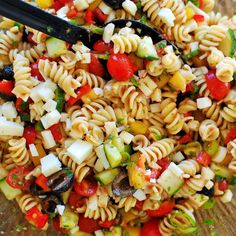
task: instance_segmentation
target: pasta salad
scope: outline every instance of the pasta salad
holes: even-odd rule
[[[216,198],[225,203],[230,202],[233,196],[231,189],[236,183],[236,89],[235,85],[236,73],[235,46],[236,18],[226,16],[213,12],[214,0],[133,0],[105,1],[99,0],[36,0],[27,2],[74,24],[87,27],[97,33],[100,37],[91,47],[80,41],[72,45],[14,21],[3,17],[0,22],[0,189],[8,200],[16,200],[27,221],[38,229],[46,230],[51,222],[56,231],[74,236],[145,236],[192,235],[199,229],[193,212],[202,207],[208,208],[213,206]],[[165,39],[157,42],[148,35],[141,35],[130,26],[118,29],[110,22],[114,19],[135,19],[158,30],[164,35]],[[180,54],[167,41],[173,42],[179,49],[185,60],[181,59]]]

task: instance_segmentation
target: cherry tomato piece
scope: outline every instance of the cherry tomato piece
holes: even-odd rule
[[[71,208],[74,209],[74,210],[83,206],[85,201],[84,197],[83,197],[79,195],[75,192],[72,191],[70,194],[68,202]]]
[[[13,81],[2,80],[1,82],[0,80],[0,93],[4,95],[10,96],[14,95],[12,93],[13,87],[14,89],[14,85]]]
[[[41,174],[36,178],[35,183],[39,186],[45,191],[49,191],[50,189],[47,185],[47,177],[42,174]]]
[[[68,233],[70,231],[60,227],[60,218],[58,217],[54,217],[56,218],[53,218],[52,224],[54,229],[58,232],[64,233]]]
[[[200,23],[204,21],[204,16],[199,14],[195,14],[193,17],[194,20],[198,23]]]
[[[93,54],[91,54],[91,62],[88,64],[89,68],[89,72],[98,76],[103,77],[105,76],[105,70],[103,66],[97,57]]]
[[[91,91],[91,87],[89,85],[85,85],[81,87],[80,87],[78,91],[77,92],[77,97],[72,97],[72,96],[68,99],[67,104],[70,108],[72,106],[81,99],[81,97],[90,92]]]
[[[49,219],[49,216],[47,214],[43,214],[37,207],[34,207],[32,208],[28,211],[27,212],[25,216],[26,220],[27,220],[32,224],[38,228],[41,229],[45,226]]]
[[[100,8],[97,7],[95,10],[93,10],[94,17],[101,23],[104,23],[106,20],[108,16],[108,15],[103,13]]]
[[[192,140],[192,135],[188,134],[185,134],[185,135],[178,139],[179,144],[185,144],[192,141],[193,139]]]
[[[141,211],[143,208],[144,201],[137,201],[135,207],[137,210]]]
[[[94,15],[92,11],[88,9],[87,9],[85,13],[85,14],[84,18],[87,23],[90,24],[95,24],[94,17]]]
[[[149,216],[154,217],[161,217],[166,215],[170,213],[173,209],[175,205],[175,201],[173,200],[167,200],[163,202],[162,202],[160,206],[157,210],[146,210],[146,212]]]
[[[189,85],[188,83],[184,92],[185,93],[191,92],[194,86],[194,82],[190,82]]]
[[[124,54],[116,53],[118,54],[111,54],[108,60],[107,65],[108,71],[113,78],[114,79],[117,81],[128,81],[133,75],[135,71],[134,65],[130,62],[129,58]]]
[[[210,93],[214,99],[218,100],[222,100],[228,93],[230,90],[230,83],[221,81],[216,77],[215,70],[209,70],[207,74],[205,76],[206,81],[207,85],[208,90],[209,88]]]
[[[166,158],[162,158],[162,159],[157,161],[157,164],[162,167],[162,172],[167,169],[170,164],[170,160],[169,157],[164,157]]]
[[[236,129],[234,128],[230,128],[230,129],[225,139],[225,142],[226,144],[235,139],[236,139]]]
[[[197,156],[196,161],[200,164],[204,166],[207,166],[212,162],[211,157],[206,151],[201,151]]]
[[[106,43],[102,40],[98,40],[98,41],[94,43],[93,48],[93,50],[98,52],[100,53],[111,52],[113,49],[112,45],[110,43]]]
[[[162,236],[162,235],[159,230],[159,219],[151,219],[151,220],[145,223],[144,224],[142,228],[141,229],[140,236]]]
[[[151,179],[155,179],[160,176],[163,171],[161,170],[163,169],[151,169],[151,174],[150,175],[146,175],[145,178],[147,181],[150,181]]]
[[[60,122],[56,124],[55,124],[48,129],[51,131],[51,132],[53,136],[55,141],[61,141],[63,137],[61,130],[61,124]]]
[[[112,220],[108,221],[110,220],[106,220],[104,221],[100,221],[99,220],[98,225],[103,228],[108,228],[108,229],[112,227],[115,223],[115,220]]]
[[[70,19],[72,19],[76,17],[78,13],[78,10],[74,8],[75,9],[71,8],[67,13],[67,17]]]
[[[229,184],[227,180],[222,180],[218,182],[218,186],[219,190],[224,191],[228,189]]]
[[[40,72],[38,66],[38,62],[34,62],[36,63],[33,63],[30,65],[31,69],[31,74],[34,78],[35,77],[40,81],[45,81],[44,78]]]
[[[90,178],[83,179],[79,184],[76,180],[74,185],[75,191],[75,192],[79,194],[81,196],[89,197],[95,194],[97,190],[98,185],[96,181],[97,180],[95,180],[90,177]]]
[[[34,127],[25,127],[24,130],[23,136],[26,140],[26,143],[27,145],[32,144],[34,143],[37,135],[37,133]]]
[[[80,230],[87,233],[92,233],[100,229],[101,228],[98,223],[98,220],[96,220],[84,217],[84,215],[82,214],[79,215],[79,220],[78,225]]]
[[[29,188],[32,182],[30,181],[32,180],[26,180],[25,177],[28,173],[29,174],[32,169],[21,166],[22,167],[17,167],[11,170],[8,174],[6,178],[6,182],[12,187],[18,189],[23,189],[25,190]]]

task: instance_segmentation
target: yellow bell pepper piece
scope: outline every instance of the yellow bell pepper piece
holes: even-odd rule
[[[43,9],[50,8],[52,6],[53,0],[37,0],[35,1],[38,6]]]
[[[170,84],[174,89],[179,90],[183,92],[185,91],[186,87],[186,81],[183,75],[178,71],[177,71],[169,81]]]
[[[136,219],[137,219],[137,215],[135,215],[130,211],[122,213],[122,217],[124,225],[126,225],[130,222]],[[129,235],[131,236],[131,234]]]
[[[128,166],[128,176],[130,185],[137,189],[142,188],[145,186],[146,180],[145,182],[145,177],[143,169],[139,168],[135,165],[131,165],[133,166]]]
[[[145,134],[147,132],[148,126],[142,122],[140,121],[136,121],[132,123],[131,123],[130,127],[133,134],[134,133],[135,135],[140,134]]]
[[[163,75],[162,73],[159,79],[159,80],[156,81],[156,83],[159,89],[160,88],[161,89],[162,88],[167,84],[170,79],[169,75],[168,75],[165,73],[163,73]]]
[[[187,6],[186,8],[185,6],[186,17],[187,15],[187,20],[192,19],[195,14],[194,10],[189,6]]]
[[[125,231],[128,232],[128,235],[133,236],[139,236],[140,234],[140,229],[141,231],[140,227],[134,227],[128,226],[130,227],[126,227],[124,231],[125,233]]]

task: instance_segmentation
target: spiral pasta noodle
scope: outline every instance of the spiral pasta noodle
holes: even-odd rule
[[[224,59],[224,55],[223,52],[222,52],[216,48],[214,47],[211,48],[211,52],[210,54],[207,58],[208,63],[210,67],[214,68]]]
[[[235,111],[236,111],[235,105],[229,104],[222,107],[224,108],[220,111],[221,116],[226,120],[226,121],[231,122],[231,123],[236,121],[236,115]]]
[[[236,70],[236,61],[234,59],[227,57],[222,60],[216,65],[216,74],[217,78],[223,82],[229,82],[233,80],[233,75]]]
[[[118,208],[124,208],[125,213],[126,212],[130,211],[133,207],[135,207],[137,201],[138,200],[131,196],[128,197],[119,199],[118,198],[116,202],[118,203]]]
[[[202,140],[207,141],[212,141],[217,139],[219,135],[219,130],[215,122],[211,120],[204,120],[200,125],[199,129],[199,133],[202,139]]]
[[[25,138],[22,138],[18,140],[16,139],[11,139],[9,142],[9,152],[13,160],[16,164],[17,165],[21,166],[26,165],[29,161],[29,155],[26,146],[26,142]]]
[[[157,76],[161,75],[164,69],[162,64],[161,61],[162,60],[154,60],[152,61],[148,61],[146,67],[147,73],[152,76]]]
[[[188,178],[190,178],[188,177],[193,176],[197,174],[200,170],[200,166],[195,160],[191,159],[188,160],[184,160],[180,162],[178,166],[179,166],[181,170],[182,169],[185,175],[183,176]]]
[[[56,83],[58,83],[59,87],[61,87],[68,95],[73,96],[75,97],[76,95],[75,91],[80,85],[79,81],[75,80],[71,75],[69,75],[68,71],[64,69],[64,67],[59,65],[58,66],[56,62],[50,62],[48,59],[44,60],[40,59],[38,65],[38,66],[40,72],[45,78],[46,79],[48,78],[52,80]]]
[[[18,195],[16,199],[23,213],[25,213],[30,210],[30,209],[34,207],[41,208],[41,206],[39,200],[34,196],[28,193],[24,193],[20,195]]]
[[[168,50],[166,56],[165,54],[162,58],[162,63],[164,70],[165,68],[167,72],[172,73],[173,73],[179,70],[181,66],[181,62],[179,58],[178,59],[178,55],[177,57],[172,50]]]

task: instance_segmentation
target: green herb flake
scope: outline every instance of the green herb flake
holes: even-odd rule
[[[15,22],[14,26],[18,27],[20,29],[22,26],[23,25],[17,22]]]
[[[21,225],[17,225],[16,227],[16,231],[19,232],[24,231],[22,230],[27,230],[27,228],[26,227]]]
[[[20,115],[21,121],[30,122],[30,115],[26,113]]]
[[[52,219],[56,217],[56,213],[54,212],[52,213],[50,213],[50,219]]]
[[[213,208],[216,202],[214,198],[210,198],[202,207],[204,209],[209,209]]]
[[[167,45],[167,41],[165,40],[161,41],[157,44],[157,49],[164,49]]]
[[[116,125],[117,126],[119,126],[124,119],[125,118],[119,118],[118,120],[117,118]]]
[[[53,28],[50,26],[47,27],[47,32],[50,33],[53,31]]]
[[[199,92],[200,88],[195,84],[193,88],[193,93],[195,94]]]
[[[27,102],[23,101],[20,103],[20,108],[24,111],[28,109],[29,105]]]
[[[141,0],[138,0],[138,2],[136,4],[138,10],[141,10],[142,8]]]
[[[147,24],[147,19],[146,15],[143,15],[140,20],[141,23],[146,24]]]
[[[124,232],[124,236],[130,236],[128,231],[126,229]]]
[[[236,177],[235,177],[231,180],[230,185],[231,185],[235,186],[236,184]]]
[[[130,81],[135,87],[139,87],[139,84],[137,80],[132,77],[130,80]]]
[[[216,181],[223,181],[224,179],[224,177],[217,175],[215,177]],[[218,171],[220,170],[215,170]]]
[[[43,125],[41,121],[38,121],[35,125],[35,130],[38,132],[40,132],[44,130],[44,129]]]
[[[69,229],[70,228],[69,225],[64,225],[63,228],[65,229]]]
[[[30,224],[30,229],[33,231],[37,230],[37,228],[35,226],[31,225]]]
[[[211,219],[205,219],[203,222],[204,224],[209,225],[214,225],[215,223],[215,221]]]
[[[113,139],[114,135],[110,134],[108,137],[108,139]]]

